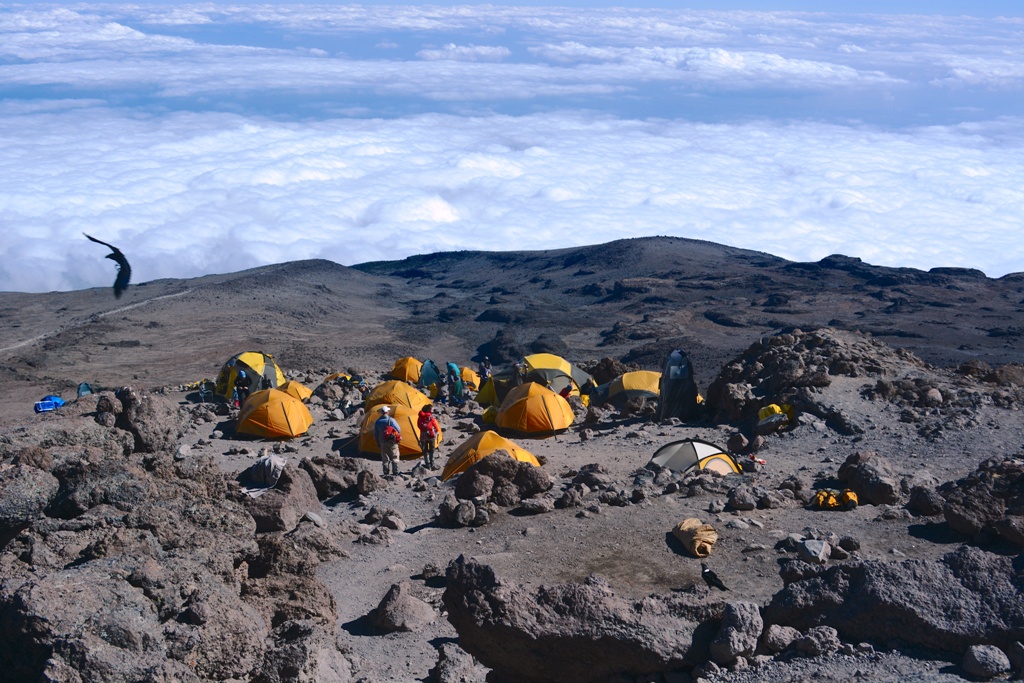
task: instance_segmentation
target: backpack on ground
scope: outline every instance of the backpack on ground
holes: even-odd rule
[[[834,509],[851,510],[856,508],[859,502],[856,493],[849,489],[840,490],[839,489],[825,489],[817,490],[815,497],[815,506],[819,509]]]

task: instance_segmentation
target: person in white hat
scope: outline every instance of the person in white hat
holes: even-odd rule
[[[385,405],[379,409],[380,416],[374,424],[374,438],[380,449],[383,472],[385,476],[389,474],[399,475],[399,444],[401,440],[401,430],[399,424],[390,414],[390,407]]]

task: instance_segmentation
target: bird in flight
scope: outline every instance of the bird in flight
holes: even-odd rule
[[[113,251],[105,257],[115,261],[118,267],[118,272],[113,286],[115,298],[120,298],[126,289],[129,283],[131,274],[131,268],[126,258],[119,249],[105,242],[83,233],[89,240],[105,246]]]
[[[701,563],[702,569],[701,575],[703,579],[708,585],[724,591],[729,590],[722,581],[705,563]]]

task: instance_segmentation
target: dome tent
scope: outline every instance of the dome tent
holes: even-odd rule
[[[636,398],[651,399],[658,399],[661,373],[652,371],[634,371],[624,373],[610,382],[595,387],[591,393],[591,403],[598,405],[610,403],[620,406],[627,400]]]
[[[384,404],[398,404],[418,411],[421,407],[431,402],[429,398],[417,389],[402,381],[394,380],[388,380],[377,385],[366,396],[364,406],[366,412],[370,413],[375,408]]]
[[[279,390],[285,392],[301,401],[305,401],[310,398],[313,394],[312,390],[296,380],[289,380],[278,387]]]
[[[313,422],[313,418],[302,401],[287,393],[276,389],[265,389],[251,394],[242,406],[239,414],[236,432],[240,434],[247,434],[267,438],[291,438],[305,433]]]
[[[476,434],[458,446],[451,454],[441,474],[441,480],[446,481],[452,477],[465,471],[468,467],[494,452],[498,450],[504,450],[517,460],[539,467],[540,463],[534,455],[511,441],[493,431],[483,431]]]
[[[389,373],[390,377],[397,380],[416,384],[419,380],[423,363],[413,357],[404,357],[397,360]]]
[[[697,439],[684,439],[671,442],[662,446],[655,452],[650,461],[664,468],[679,472],[685,472],[695,469],[705,470],[722,474],[740,473],[741,469],[732,456],[719,447],[711,443]]]
[[[285,383],[285,377],[270,354],[258,351],[240,353],[228,360],[222,367],[218,375],[216,382],[215,394],[227,400],[230,400],[239,371],[244,371],[252,378],[251,393],[270,388],[276,388]]]
[[[496,418],[496,424],[499,428],[525,434],[540,435],[549,435],[567,429],[574,421],[574,413],[566,400],[548,388],[536,383],[529,382],[510,391],[499,408]]]

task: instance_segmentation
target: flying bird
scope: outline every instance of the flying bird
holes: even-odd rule
[[[105,257],[114,260],[118,267],[118,272],[113,286],[115,298],[120,298],[126,289],[129,283],[131,274],[131,268],[126,258],[119,249],[105,242],[83,233],[90,240],[110,248],[112,252]]]
[[[705,563],[701,563],[702,569],[701,575],[703,579],[709,586],[717,588],[723,591],[729,590],[722,581]]]

